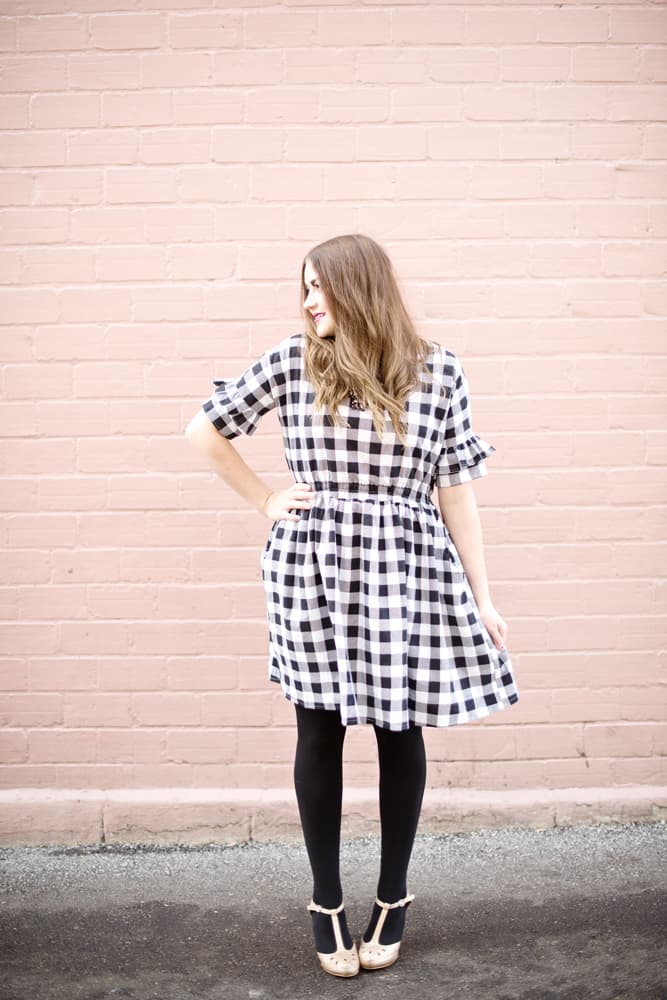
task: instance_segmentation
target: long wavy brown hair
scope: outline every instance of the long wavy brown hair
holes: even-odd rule
[[[304,366],[306,375],[317,389],[313,408],[320,410],[327,406],[335,425],[341,426],[343,422],[338,411],[339,404],[353,392],[361,406],[371,411],[374,426],[379,437],[383,436],[386,411],[401,442],[406,444],[405,403],[412,390],[419,382],[423,373],[431,377],[424,361],[434,346],[418,335],[404,304],[391,261],[385,251],[371,238],[365,235],[348,234],[332,238],[312,248],[304,259],[301,272],[300,308],[306,323]],[[333,336],[318,337],[312,317],[304,306],[306,295],[305,270],[308,260],[317,274],[336,328]]]

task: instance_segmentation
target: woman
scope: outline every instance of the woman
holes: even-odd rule
[[[507,627],[489,597],[480,521],[471,482],[487,473],[484,461],[496,449],[472,432],[467,380],[456,354],[418,336],[406,310],[387,254],[375,241],[363,235],[344,235],[315,246],[302,263],[300,304],[306,331],[288,337],[266,352],[239,377],[213,381],[215,389],[185,433],[227,483],[273,523],[260,560],[266,596],[270,638],[269,676],[295,705],[297,732],[294,777],[299,812],[313,877],[311,911],[317,955],[323,970],[339,977],[388,966],[398,959],[408,904],[407,872],[422,804],[426,773],[422,727],[461,724],[516,703],[518,695],[505,642]],[[372,724],[377,740],[380,776],[381,858],[376,900],[358,949],[346,924],[339,866],[342,793],[342,752],[347,725]],[[260,417],[274,406],[278,411],[288,465],[296,481],[286,489],[272,492],[247,466],[228,439],[255,432]],[[430,497],[436,487],[440,512]]]

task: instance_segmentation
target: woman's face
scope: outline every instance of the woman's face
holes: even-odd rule
[[[335,325],[325,296],[321,288],[318,276],[307,259],[305,264],[304,277],[306,296],[304,303],[305,310],[310,313],[313,318],[317,335],[322,338],[335,334]]]

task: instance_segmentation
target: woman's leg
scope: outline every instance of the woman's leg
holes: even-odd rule
[[[425,750],[421,726],[401,731],[393,731],[375,726],[380,770],[381,863],[377,892],[378,899],[388,903],[396,902],[407,895],[407,873],[422,806],[426,775]],[[401,940],[407,908],[401,907],[388,912],[380,937],[380,944],[390,944]],[[380,913],[380,908],[375,905],[364,939],[370,941]]]
[[[313,875],[313,901],[326,909],[334,909],[342,903],[342,890],[340,876],[340,842],[342,799],[342,756],[346,729],[337,710],[308,709],[295,704],[297,724],[297,741],[294,765],[294,784],[305,843]],[[328,954],[336,950],[332,921],[328,915],[312,913],[313,927],[317,951]],[[352,944],[343,911],[340,916],[342,934],[345,947],[350,948]]]

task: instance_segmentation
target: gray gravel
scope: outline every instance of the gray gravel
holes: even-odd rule
[[[0,849],[2,973],[0,1000],[98,1000],[121,997],[136,1000],[316,1000],[320,998],[498,1000],[667,1000],[665,961],[667,838],[664,822],[561,827],[545,830],[510,828],[417,838],[408,886],[415,894],[399,963],[390,969],[340,981],[324,975],[315,959],[306,905],[312,885],[304,846],[288,844],[199,845],[195,846],[113,845]],[[358,937],[367,921],[377,876],[379,843],[374,837],[343,843],[342,868],[349,925]]]

